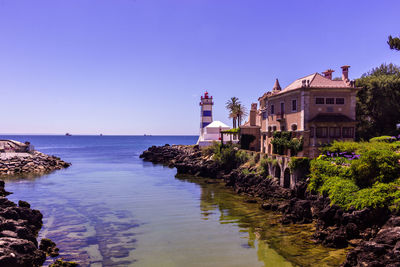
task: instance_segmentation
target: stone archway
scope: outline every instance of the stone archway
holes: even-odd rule
[[[290,184],[291,176],[289,168],[286,168],[284,172],[284,182],[283,184],[284,188],[290,188]]]
[[[276,165],[275,168],[275,175],[274,176],[280,180],[281,176],[281,169],[279,165]]]

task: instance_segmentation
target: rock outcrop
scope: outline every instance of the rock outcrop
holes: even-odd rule
[[[46,259],[46,253],[43,251],[38,249],[37,235],[42,226],[42,214],[37,210],[31,209],[29,203],[23,201],[19,201],[19,206],[6,198],[6,195],[11,194],[4,190],[4,182],[0,180],[0,266],[8,267],[31,266],[41,266]]]
[[[28,153],[12,153],[10,157],[4,152],[0,158],[0,176],[5,176],[27,174],[43,174],[51,172],[57,170],[69,167],[71,164],[64,161],[59,158],[54,156],[50,156],[37,151],[33,151]]]
[[[350,209],[345,211],[336,205],[332,205],[329,198],[307,191],[307,182],[302,182],[297,184],[294,189],[284,189],[274,179],[268,178],[252,173],[244,174],[239,168],[229,171],[225,170],[209,157],[202,156],[201,150],[196,146],[172,146],[167,145],[159,147],[152,146],[139,157],[154,163],[161,163],[177,169],[178,174],[188,174],[202,177],[223,179],[227,185],[233,188],[235,192],[261,198],[264,202],[260,207],[266,210],[278,211],[282,213],[282,223],[308,223],[315,222],[316,230],[314,236],[315,240],[328,247],[339,248],[350,246],[354,247],[348,254],[344,266],[400,266],[400,217],[393,214],[386,208],[368,208],[361,210]]]

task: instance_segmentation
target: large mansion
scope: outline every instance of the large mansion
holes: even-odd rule
[[[348,79],[349,66],[342,66],[342,75],[341,79],[332,79],[333,70],[329,69],[321,74],[315,73],[296,80],[282,90],[277,78],[272,89],[259,98],[259,109],[252,114],[256,106],[252,105],[249,121],[252,127],[254,131],[258,130],[260,134],[256,136],[257,141],[253,142],[253,149],[270,154],[274,153],[271,141],[276,131],[291,131],[294,138],[302,139],[303,147],[302,151],[298,153],[298,156],[314,157],[318,155],[318,147],[334,140],[353,140],[355,135],[356,116],[355,112],[356,106],[356,95],[359,88],[355,87],[354,82]],[[251,127],[249,122],[243,127]],[[289,151],[284,152],[288,155],[293,154]],[[258,149],[254,144],[260,145]]]

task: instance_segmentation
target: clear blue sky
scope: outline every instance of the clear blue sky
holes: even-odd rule
[[[199,125],[199,97],[206,90],[215,97],[214,118],[230,124],[223,104],[232,96],[237,96],[247,107],[266,91],[272,88],[275,78],[279,78],[282,88],[297,78],[329,68],[336,70],[333,76],[340,76],[340,65],[351,65],[349,78],[355,78],[384,62],[400,64],[400,52],[390,50],[386,43],[388,34],[400,35],[400,1],[320,1],[280,1],[188,0],[174,1],[130,0],[0,0],[0,94],[2,115],[0,133],[19,133],[126,134],[197,134]]]

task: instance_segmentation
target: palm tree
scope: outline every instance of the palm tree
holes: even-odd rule
[[[238,116],[237,111],[237,106],[240,105],[240,102],[238,98],[236,97],[231,97],[231,99],[226,102],[226,108],[228,109],[229,113],[229,118],[232,118],[233,124],[233,128],[236,128],[237,120]]]
[[[247,108],[246,110],[245,106],[240,103],[238,103],[235,109],[236,109],[235,113],[237,117],[238,125],[239,126],[241,125],[242,119],[248,115]]]

